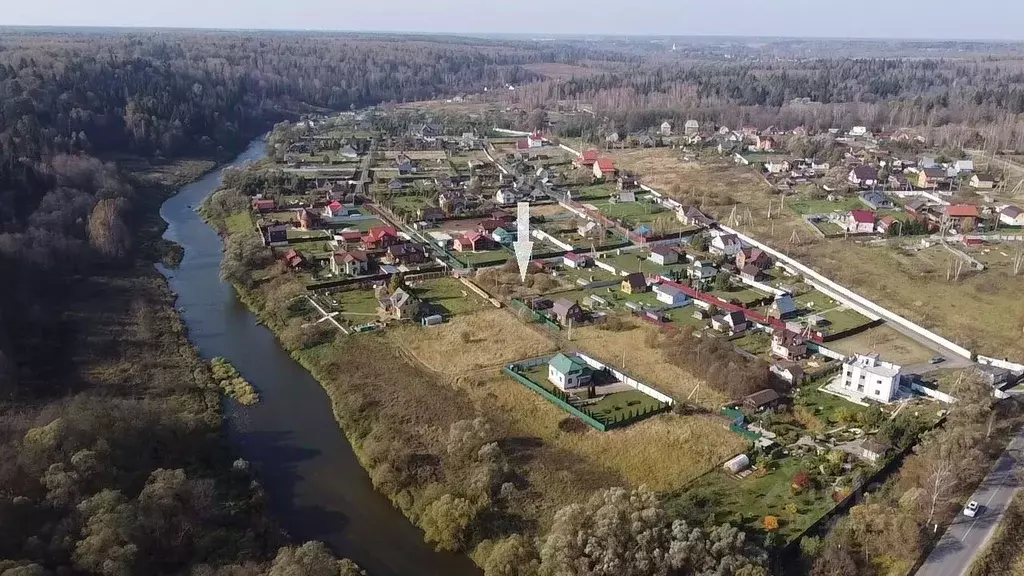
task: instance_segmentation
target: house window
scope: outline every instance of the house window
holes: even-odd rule
[[[857,391],[862,393],[863,391],[864,393],[865,388],[863,384],[859,384],[857,387]]]
[[[848,379],[845,382],[845,387],[850,388],[852,388],[853,387],[852,380]]]
[[[880,396],[881,394],[880,395],[880,390],[877,390],[876,388],[875,393],[876,396]]]

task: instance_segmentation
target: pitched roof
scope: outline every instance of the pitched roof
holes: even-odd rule
[[[776,297],[773,305],[778,309],[781,314],[787,314],[796,312],[797,308],[793,299],[790,295],[783,294]]]
[[[676,296],[681,295],[686,296],[685,292],[673,286],[665,284],[658,284],[653,287],[653,289],[656,293],[660,293],[672,296]]]
[[[878,176],[878,170],[872,166],[866,165],[860,165],[853,168],[853,173],[856,178],[860,180],[877,180]]]
[[[549,360],[548,364],[557,371],[564,374],[589,369],[587,365],[574,356],[572,357],[560,353],[557,354]]]
[[[580,254],[572,252],[567,252],[564,256],[564,258],[575,262],[579,262],[587,260],[591,257],[585,254]]]
[[[332,214],[337,214],[343,209],[343,205],[337,201],[329,203],[328,207]]]
[[[895,217],[889,216],[884,216],[879,220],[879,224],[883,224],[887,227],[892,226],[896,221]]]
[[[554,302],[552,307],[552,311],[558,316],[564,316],[568,314],[573,307],[578,305],[574,302],[564,298],[563,298]]]
[[[644,274],[640,272],[635,272],[637,273],[632,273],[625,277],[623,281],[629,284],[631,288],[637,288],[646,287],[647,283],[646,278]]]
[[[599,151],[591,149],[592,150],[587,150],[582,153],[581,158],[582,160],[587,161],[593,162],[597,161],[599,155]]]
[[[663,256],[667,256],[674,253],[678,253],[674,249],[668,246],[657,246],[651,250],[651,254],[657,254]]]
[[[746,322],[746,318],[742,311],[737,310],[724,315],[724,318],[728,320],[731,325],[734,326],[745,323]]]
[[[388,236],[394,237],[398,237],[397,230],[393,227],[374,227],[369,229],[365,237],[369,240],[374,241],[378,241]]]
[[[744,403],[748,403],[758,407],[764,406],[773,402],[778,401],[781,397],[774,389],[765,389],[749,395],[744,398]]]
[[[873,212],[868,210],[850,210],[850,217],[857,223],[866,223],[873,224],[875,220],[875,216]]]
[[[596,162],[599,169],[603,172],[610,172],[615,170],[614,164],[614,160],[610,158],[599,158]]]
[[[1001,214],[1002,214],[1010,218],[1017,218],[1021,213],[1022,215],[1022,210],[1016,206],[1012,205],[1008,205],[1002,209]]]
[[[753,264],[748,264],[741,269],[741,273],[756,277],[761,274],[762,270],[757,266]]]
[[[962,204],[957,204],[955,205],[950,205],[946,207],[946,215],[952,217],[979,217],[978,207],[974,205]]]
[[[346,252],[340,252],[333,255],[334,260],[339,263],[362,262],[367,262],[367,255],[361,251],[348,251]]]
[[[740,242],[737,236],[733,234],[723,234],[716,237],[723,245],[728,245],[732,244],[741,243]]]

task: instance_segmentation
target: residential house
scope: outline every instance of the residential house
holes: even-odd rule
[[[893,209],[894,205],[893,202],[883,193],[878,191],[866,191],[859,195],[860,201],[873,210]]]
[[[951,223],[952,227],[959,232],[970,231],[974,230],[980,216],[978,206],[966,204],[955,204],[946,206],[944,212],[944,220]]]
[[[974,165],[973,160],[958,160],[954,162],[950,167],[953,171],[955,175],[962,175],[974,172]]]
[[[579,254],[571,252],[567,252],[563,257],[563,265],[569,268],[578,269],[586,268],[592,265],[593,261],[589,255],[583,254]]]
[[[827,172],[831,168],[830,163],[826,162],[821,162],[821,163],[812,160],[810,168],[817,174],[822,174]]]
[[[934,168],[938,167],[938,165],[936,157],[928,155],[924,155],[918,158],[917,165],[920,169]]]
[[[873,464],[876,464],[883,459],[888,450],[887,446],[872,439],[864,439],[856,447],[855,455],[860,458]]]
[[[1014,376],[1012,372],[1004,368],[988,365],[982,365],[977,367],[977,373],[980,379],[985,382],[988,386],[995,387],[1002,387],[1009,382]]]
[[[976,173],[972,175],[969,185],[976,190],[992,190],[995,186],[995,179],[992,175]]]
[[[853,185],[867,188],[876,186],[878,183],[878,170],[874,166],[866,165],[858,165],[853,168],[848,175],[848,181]]]
[[[490,219],[479,221],[477,229],[481,234],[488,235],[492,234],[495,230],[503,226],[504,222],[498,220]]]
[[[754,411],[760,411],[771,408],[779,403],[782,398],[774,389],[764,389],[749,395],[743,398],[743,404],[745,408]]]
[[[288,266],[294,270],[302,267],[306,264],[306,260],[301,253],[294,249],[289,249],[285,254],[283,259]]]
[[[947,176],[946,171],[939,167],[922,168],[917,174],[917,178],[916,187],[924,189],[936,189],[947,182]]]
[[[695,136],[699,134],[700,125],[698,121],[693,119],[690,119],[685,122],[684,127],[684,134],[687,136]]]
[[[548,380],[560,389],[564,391],[586,386],[592,379],[592,369],[579,358],[559,353],[549,360]]]
[[[796,385],[800,384],[804,378],[804,372],[800,364],[793,362],[787,362],[782,361],[771,364],[770,371],[784,381],[791,384]]]
[[[619,191],[634,191],[640,188],[638,179],[632,172],[625,172],[620,173],[617,179],[617,187]]]
[[[395,265],[403,265],[420,264],[428,259],[422,247],[416,243],[408,242],[398,242],[389,246],[383,259],[384,263]]]
[[[778,294],[775,298],[767,314],[771,318],[775,318],[781,320],[785,320],[794,316],[798,313],[798,309],[792,296],[788,294]]]
[[[673,286],[665,284],[658,284],[653,286],[653,291],[656,295],[657,300],[669,306],[676,307],[684,306],[690,303],[691,299],[685,292]]]
[[[271,199],[258,199],[253,201],[252,206],[255,211],[261,213],[273,212],[276,208],[276,204],[275,200]]]
[[[708,216],[696,207],[691,205],[685,205],[677,208],[677,219],[684,224],[691,226],[711,227],[716,223],[714,219]]]
[[[594,177],[600,179],[615,177],[616,170],[613,159],[609,158],[600,158],[593,164],[593,169]]]
[[[710,260],[695,260],[691,265],[689,272],[690,278],[699,281],[709,280],[714,278],[717,275],[718,269]]]
[[[597,162],[599,155],[599,151],[591,149],[584,152],[574,160],[574,165],[578,168],[592,167]]]
[[[363,246],[368,250],[384,249],[399,241],[398,231],[393,227],[371,227],[362,238]]]
[[[785,160],[780,161],[774,160],[770,160],[764,164],[765,170],[770,174],[778,174],[789,171],[791,166],[789,162]]]
[[[657,246],[651,250],[649,260],[659,265],[664,266],[675,264],[679,261],[679,251],[669,246]]]
[[[851,210],[847,217],[845,224],[845,232],[852,234],[860,234],[864,233],[869,234],[875,232],[875,216],[874,212],[867,210]]]
[[[288,227],[283,224],[274,224],[267,227],[267,243],[270,245],[288,244]]]
[[[865,126],[854,126],[848,133],[848,135],[855,138],[866,137],[870,136],[870,134]]]
[[[1007,205],[999,213],[999,223],[1010,226],[1020,226],[1024,227],[1024,210],[1014,205]]]
[[[298,214],[299,227],[304,230],[311,230],[320,227],[321,221],[319,214],[310,209],[301,209]]]
[[[775,150],[778,146],[778,142],[772,137],[766,137],[756,136],[756,143],[755,148],[760,151],[765,152],[771,152]]]
[[[740,276],[744,279],[755,282],[762,282],[765,278],[765,274],[763,270],[756,265],[750,264],[740,268]]]
[[[654,137],[647,133],[643,133],[636,137],[637,145],[643,148],[652,148],[657,146],[657,142]]]
[[[784,329],[778,329],[773,333],[771,351],[773,356],[791,361],[803,358],[807,355],[808,349],[806,339],[799,333]]]
[[[567,326],[571,323],[576,323],[583,320],[585,313],[578,303],[563,298],[555,301],[551,309],[552,313],[561,325]]]
[[[334,238],[336,242],[347,247],[356,245],[361,243],[363,235],[359,230],[344,230],[339,233],[335,233]]]
[[[712,317],[712,325],[713,329],[730,334],[738,334],[748,330],[749,324],[742,311],[735,311],[717,315]]]
[[[742,250],[742,243],[736,235],[732,234],[721,234],[714,237],[709,245],[709,250],[712,254],[721,255],[728,257],[733,257]]]
[[[878,354],[862,355],[858,354],[845,360],[843,364],[843,371],[839,381],[844,392],[864,398],[869,398],[884,403],[890,402],[897,394],[901,381],[901,366],[880,360]]]
[[[359,154],[357,150],[353,146],[349,145],[345,145],[340,149],[339,153],[343,158],[350,159],[354,159],[358,158]]]
[[[509,205],[517,203],[521,199],[521,194],[516,190],[512,188],[502,188],[496,193],[495,198],[496,203],[500,205]]]
[[[661,125],[659,131],[660,135],[664,137],[672,137],[672,125],[669,121],[664,121]]]
[[[498,227],[490,234],[494,241],[503,246],[507,246],[512,244],[515,241],[516,233],[508,230],[503,227]]]
[[[544,139],[540,133],[535,131],[527,137],[527,143],[529,148],[538,148],[542,147],[544,143]]]
[[[905,204],[904,209],[907,213],[917,216],[923,216],[927,211],[928,201],[921,198],[916,198],[909,201]]]
[[[329,223],[335,223],[348,216],[349,210],[345,205],[338,201],[333,201],[324,207],[321,213],[323,220]]]
[[[417,214],[419,220],[429,222],[437,222],[445,219],[445,213],[440,208],[432,207],[425,207],[420,209]]]
[[[640,272],[628,274],[622,281],[621,286],[622,291],[628,294],[634,294],[647,292],[648,286],[646,276]]]
[[[388,190],[392,191],[396,191],[404,189],[404,185],[403,181],[397,178],[393,178],[389,180],[387,186]]]
[[[880,219],[876,225],[876,229],[878,233],[884,234],[888,234],[890,229],[895,226],[899,223],[900,228],[902,227],[902,223],[894,218],[893,216],[885,216]]]
[[[738,269],[743,269],[748,266],[754,266],[761,270],[765,270],[769,268],[773,265],[772,259],[766,252],[759,248],[755,247],[742,248],[735,256],[735,263]]]
[[[378,299],[378,313],[381,318],[385,320],[415,320],[420,310],[420,302],[414,297],[403,289],[399,288],[393,294],[387,295],[386,290],[382,290]]]
[[[474,252],[488,249],[488,242],[485,236],[479,232],[470,232],[454,240],[453,247],[457,252]]]
[[[368,267],[368,257],[363,251],[347,251],[333,254],[330,262],[331,270],[335,275],[358,276],[366,274]]]

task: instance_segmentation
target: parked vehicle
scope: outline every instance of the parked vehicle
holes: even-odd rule
[[[932,364],[937,364],[941,363],[945,361],[945,358],[941,356],[934,356],[928,361]]]

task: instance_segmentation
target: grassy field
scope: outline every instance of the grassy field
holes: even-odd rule
[[[483,266],[495,264],[502,264],[513,258],[513,254],[508,251],[503,249],[479,252],[452,252],[459,261],[468,266]]]
[[[769,295],[752,288],[746,287],[735,286],[728,290],[714,290],[709,293],[728,302],[737,302],[741,305],[748,306],[757,301],[767,299]]]
[[[248,212],[240,212],[231,215],[226,218],[225,222],[228,229],[229,233],[245,233],[253,230],[252,218]]]
[[[965,273],[959,281],[946,281],[948,257],[933,251],[905,252],[885,246],[868,246],[837,241],[801,247],[793,254],[815,269],[897,313],[928,328],[957,343],[980,353],[1019,361],[1024,359],[1024,309],[1018,303],[1022,280],[1003,268]]]
[[[337,303],[340,319],[347,320],[355,324],[361,324],[376,318],[378,303],[372,290],[356,290],[332,293],[328,298]]]
[[[749,353],[757,356],[761,356],[767,353],[771,348],[772,337],[765,332],[751,331],[736,340],[731,341],[733,345]]]
[[[452,315],[458,315],[469,314],[491,306],[460,282],[452,278],[446,277],[424,281],[410,288],[412,294],[435,309],[435,313],[441,313],[441,309]]]
[[[581,202],[589,202],[597,200],[604,200],[616,193],[616,186],[610,182],[583,187],[573,191],[573,200]]]
[[[657,344],[665,335],[656,327],[628,318],[625,330],[617,331],[603,330],[598,327],[590,326],[574,330],[572,344],[595,359],[616,367],[680,402],[689,398],[691,403],[695,403],[716,411],[726,399],[706,386],[694,393],[701,381],[686,371],[667,362],[664,354]]]
[[[791,200],[787,199],[785,203],[785,207],[792,210],[798,214],[804,215],[817,214],[828,214],[834,212],[848,212],[854,209],[867,209],[867,206],[862,203],[858,197],[852,196],[833,202],[826,200],[798,199]]]
[[[926,362],[936,353],[930,349],[905,336],[889,326],[881,325],[848,337],[826,343],[825,346],[838,352],[848,355],[859,353],[877,352],[887,361],[903,365],[910,365]]]
[[[469,315],[457,316],[442,325],[424,328],[411,326],[390,331],[394,342],[410,353],[431,370],[449,375],[459,375],[486,368],[497,369],[516,360],[533,357],[554,351],[556,347],[552,341],[531,329],[506,310],[491,309]]]

